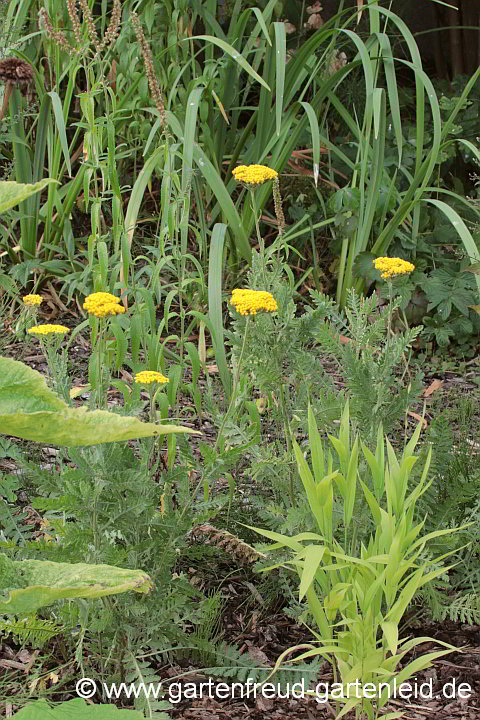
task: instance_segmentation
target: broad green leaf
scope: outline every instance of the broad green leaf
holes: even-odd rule
[[[14,181],[0,181],[0,214],[22,202],[31,196],[41,191],[51,183],[58,182],[54,179],[48,178],[40,181],[34,184],[30,184],[18,183]]]
[[[325,551],[325,547],[318,545],[310,545],[305,550],[305,554],[303,566],[303,570],[301,576],[299,592],[299,601],[301,601],[307,592],[313,581],[318,568],[323,558]]]
[[[0,594],[0,614],[31,615],[40,608],[51,604],[60,599],[77,598],[96,598],[131,590],[142,593],[148,593],[152,587],[152,582],[149,576],[141,570],[134,570],[105,565],[99,565],[60,563],[43,560],[12,560],[1,553],[2,582],[7,594]],[[15,582],[18,587],[7,588],[11,581]]]
[[[190,433],[195,432],[188,428],[172,425],[158,425],[151,423],[144,423],[134,417],[123,416],[100,410],[88,411],[84,408],[71,408],[47,386],[45,379],[41,374],[20,362],[7,358],[0,357],[0,427],[3,434],[48,444],[71,446],[85,446],[172,433]]]
[[[124,709],[119,709],[113,704],[90,705],[80,698],[76,698],[51,707],[44,698],[32,703],[23,708],[13,716],[19,720],[143,720],[144,716],[142,712],[134,710]]]
[[[396,655],[397,651],[398,643],[398,625],[393,622],[384,621],[381,625],[383,632],[385,638],[389,649],[392,655]]]

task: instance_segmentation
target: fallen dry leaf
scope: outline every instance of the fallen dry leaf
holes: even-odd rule
[[[408,411],[408,413],[407,414],[415,419],[420,422],[422,422],[423,429],[427,429],[428,425],[427,421],[418,414],[414,412]]]
[[[444,384],[443,380],[436,379],[431,382],[431,383],[428,388],[426,388],[423,394],[424,398],[428,397],[433,394],[436,390],[440,389]]]

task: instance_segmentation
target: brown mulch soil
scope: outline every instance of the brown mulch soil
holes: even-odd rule
[[[404,720],[426,720],[431,717],[437,720],[480,720],[480,626],[462,626],[451,623],[439,625],[424,626],[419,634],[431,636],[433,640],[419,645],[415,653],[406,657],[405,663],[421,655],[441,648],[434,639],[452,644],[463,649],[436,661],[433,667],[419,673],[410,681],[416,684],[418,698],[414,697],[414,689],[410,699],[392,698],[383,712],[404,712]],[[170,712],[173,720],[220,720],[227,717],[232,720],[265,720],[266,713],[271,720],[325,720],[336,717],[333,708],[311,696],[296,699],[288,698],[263,697],[258,689],[256,698],[241,698],[239,689],[236,699],[222,700],[216,697],[215,690],[209,691],[207,685],[202,699],[201,683],[208,683],[208,678],[192,668],[192,675],[184,677],[183,682],[195,684],[196,691],[189,686],[193,699],[177,703]],[[236,643],[243,639],[244,647],[261,665],[271,658],[270,666],[281,652],[295,644],[308,643],[310,639],[303,628],[293,624],[285,615],[279,614],[263,621],[255,622],[239,637],[234,637]],[[326,662],[314,683],[333,683],[333,677]],[[187,669],[169,666],[164,682],[168,684],[168,676],[177,677]],[[463,695],[471,695],[464,698],[458,696],[459,685]],[[354,720],[354,712],[346,716],[347,720]],[[408,688],[404,686],[404,695],[408,695]],[[323,693],[323,685],[318,692]],[[274,676],[270,681],[276,683]],[[178,693],[176,685],[173,692]],[[297,689],[297,696],[302,693]]]

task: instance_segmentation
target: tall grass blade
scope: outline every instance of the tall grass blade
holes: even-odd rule
[[[276,133],[279,137],[280,132],[283,110],[285,76],[286,60],[286,32],[284,23],[274,22],[275,44],[276,76],[275,112],[276,120]]]
[[[445,202],[437,199],[427,198],[425,201],[435,206],[441,210],[452,224],[461,239],[470,260],[472,264],[480,262],[480,251],[470,232],[464,222],[455,210]],[[475,280],[480,295],[480,275],[475,274]]]
[[[232,380],[225,353],[223,319],[222,304],[222,285],[224,240],[227,226],[218,222],[213,229],[210,248],[208,282],[208,310],[217,367],[227,400],[230,398],[232,389]]]

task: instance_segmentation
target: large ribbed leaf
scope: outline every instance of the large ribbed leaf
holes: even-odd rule
[[[48,178],[33,184],[19,183],[12,181],[0,181],[0,213],[4,212],[25,200],[36,193],[42,190],[51,183],[58,181]]]
[[[159,425],[151,423],[144,423],[134,417],[124,416],[101,410],[89,411],[84,408],[71,408],[47,386],[45,379],[41,374],[20,362],[0,356],[0,433],[49,444],[67,446],[84,446],[173,433],[190,433],[195,432],[188,428],[174,425]]]
[[[74,564],[54,562],[43,560],[12,560],[7,556],[0,553],[0,614],[31,615],[40,608],[51,604],[60,599],[83,598],[96,598],[132,590],[137,592],[146,593],[152,589],[152,582],[149,576],[141,570],[134,570],[105,565],[97,565],[81,563]]]

